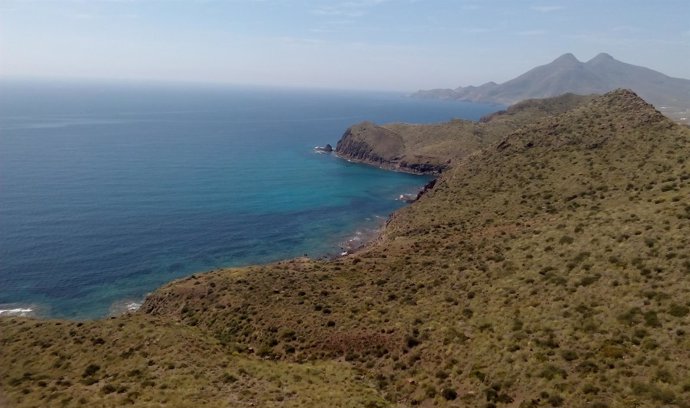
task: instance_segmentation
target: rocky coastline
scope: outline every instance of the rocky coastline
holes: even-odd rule
[[[383,169],[421,175],[438,175],[448,169],[451,161],[442,162],[435,158],[421,155],[405,155],[405,146],[402,137],[395,132],[369,122],[364,122],[352,126],[345,131],[335,148],[335,153],[338,157],[352,162],[370,165]]]

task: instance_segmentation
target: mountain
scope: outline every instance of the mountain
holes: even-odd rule
[[[598,97],[531,101],[485,119],[486,124],[523,119],[500,137],[468,155],[455,157],[422,198],[392,215],[378,241],[356,253],[327,261],[303,258],[250,267],[218,270],[174,281],[150,294],[139,312],[88,323],[20,318],[0,318],[0,403],[10,406],[104,406],[409,407],[689,407],[690,395],[690,229],[690,129],[677,125],[631,91],[617,90]],[[376,150],[417,154],[407,137],[361,131],[360,140]],[[528,111],[540,112],[530,121]]]
[[[452,89],[442,89],[418,91],[413,97],[452,99],[503,104],[511,104],[525,99],[553,97],[564,93],[587,94],[602,94],[617,88],[631,89],[644,99],[675,119],[686,117],[690,106],[690,80],[671,77],[650,69],[621,62],[603,52],[587,62],[580,62],[573,54],[567,53],[548,64],[539,66],[513,79],[502,84],[491,82],[477,87],[471,86]]]

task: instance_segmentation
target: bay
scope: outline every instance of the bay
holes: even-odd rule
[[[499,108],[492,106],[450,101],[430,101],[407,98],[404,94],[168,84],[49,82],[0,82],[0,310],[29,310],[42,316],[79,319],[98,318],[141,301],[148,292],[175,278],[217,268],[267,262],[298,256],[322,257],[337,254],[348,241],[378,227],[389,214],[404,205],[397,197],[421,188],[429,178],[379,170],[313,152],[314,145],[335,144],[348,125],[361,121],[430,123],[456,118],[476,119]]]

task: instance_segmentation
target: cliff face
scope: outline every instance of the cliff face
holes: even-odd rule
[[[440,163],[438,158],[420,155],[406,155],[405,143],[401,135],[387,128],[368,122],[363,122],[347,129],[337,144],[336,149],[337,155],[345,159],[368,164],[387,169],[403,171],[420,174],[439,174],[447,168],[446,164]]]
[[[379,164],[389,163],[394,161],[398,161],[403,153],[404,149],[402,138],[394,132],[369,122],[363,122],[347,129],[338,143],[336,147],[336,152],[340,155],[349,159],[369,162]]]

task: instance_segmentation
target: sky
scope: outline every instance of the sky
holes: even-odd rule
[[[455,0],[0,0],[0,78],[48,78],[176,81],[319,88],[411,91],[419,89],[476,85],[489,81],[503,82],[570,51],[583,62],[604,51],[622,61],[655,69],[673,77],[690,78],[690,0],[561,0],[557,1]]]

